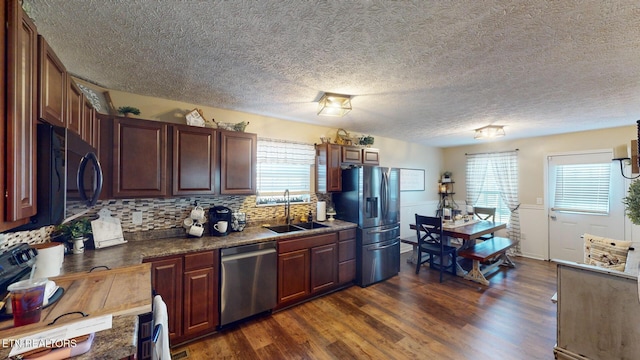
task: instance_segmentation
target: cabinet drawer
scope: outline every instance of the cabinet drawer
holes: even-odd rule
[[[204,252],[192,254],[188,254],[184,255],[184,263],[185,271],[188,271],[201,268],[210,267],[214,264],[217,252],[213,251]]]
[[[283,253],[305,249],[328,244],[335,243],[337,239],[337,233],[328,233],[330,234],[325,234],[289,240],[280,241],[278,244],[278,251],[280,254]]]
[[[339,242],[339,251],[338,249],[339,262],[355,259],[356,255],[356,243],[355,239],[348,240]]]
[[[341,241],[349,239],[355,239],[356,237],[356,228],[352,228],[352,229],[343,230],[338,232],[338,236],[340,242]]]

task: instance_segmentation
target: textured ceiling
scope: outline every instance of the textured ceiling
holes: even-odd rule
[[[640,117],[640,4],[637,0],[533,1],[480,0],[456,1],[306,1],[292,0],[270,1],[84,0],[24,0],[41,34],[45,37],[71,73],[112,89],[338,128],[436,146],[450,146],[473,143],[473,129],[490,124],[504,125],[508,139],[635,124]],[[317,100],[324,91],[353,95],[353,110],[343,118],[317,117]]]

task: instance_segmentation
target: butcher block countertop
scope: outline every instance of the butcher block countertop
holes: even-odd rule
[[[43,309],[40,322],[15,328],[11,319],[0,322],[0,339],[18,339],[24,336],[45,330],[50,330],[80,320],[88,320],[111,314],[114,318],[127,315],[129,319],[133,316],[151,311],[152,294],[151,283],[151,264],[139,264],[110,270],[100,270],[89,273],[85,272],[64,275],[51,278],[59,286],[64,289],[64,293],[60,300]],[[125,326],[135,328],[135,320],[125,320]],[[55,323],[51,324],[57,318],[64,314],[72,313],[81,312],[87,315],[74,314],[59,318]],[[135,351],[135,343],[129,341],[129,346],[133,345],[133,349],[129,349],[128,352]]]

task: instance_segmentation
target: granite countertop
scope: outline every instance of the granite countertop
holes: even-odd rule
[[[105,266],[112,268],[138,264],[147,259],[225,248],[255,243],[265,242],[338,231],[357,227],[356,224],[339,220],[323,222],[329,227],[316,229],[279,234],[262,227],[247,227],[243,232],[233,232],[224,237],[206,236],[199,238],[189,237],[178,228],[178,232],[185,235],[163,238],[157,238],[157,232],[150,231],[125,237],[127,243],[106,248],[91,250],[87,250],[82,254],[70,254],[65,256],[63,264],[62,274],[89,271],[92,267]]]

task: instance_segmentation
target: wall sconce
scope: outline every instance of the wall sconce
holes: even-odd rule
[[[351,96],[347,95],[343,95],[330,93],[325,93],[319,101],[318,106],[318,115],[330,116],[334,116],[339,117],[343,116],[352,110],[351,102],[350,100]]]
[[[614,157],[611,161],[619,161],[621,174],[625,179],[636,179],[640,177],[640,175],[633,177],[629,177],[624,174],[623,162],[629,164],[632,160],[637,163],[631,165],[640,165],[640,162],[638,158],[638,145],[640,142],[640,120],[637,120],[637,141],[632,141],[631,146],[631,151],[632,153],[630,157],[627,149],[626,145],[621,146],[614,148]]]
[[[482,140],[483,139],[488,139],[505,136],[504,126],[494,125],[490,125],[477,129],[475,131],[474,139]]]

